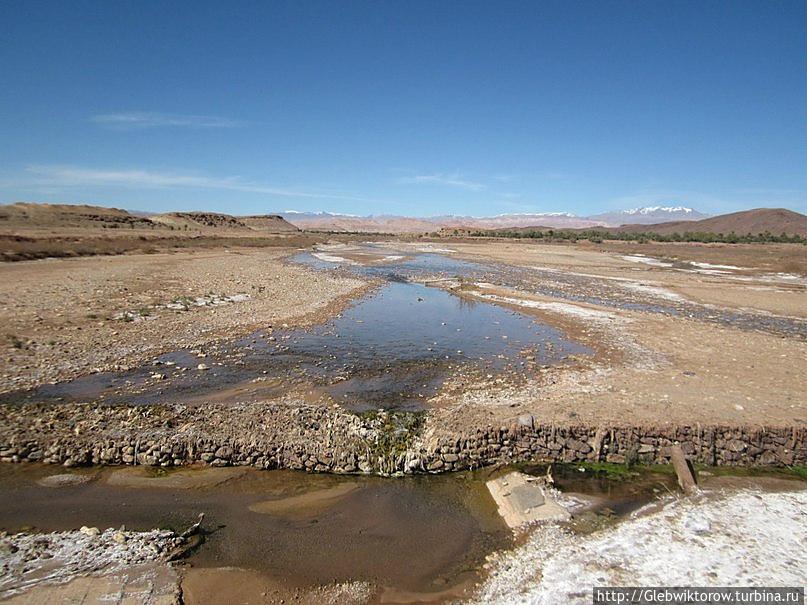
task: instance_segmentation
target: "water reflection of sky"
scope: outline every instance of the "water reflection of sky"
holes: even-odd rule
[[[381,265],[349,265],[352,271],[386,279],[384,286],[351,305],[340,315],[314,328],[260,332],[224,345],[220,358],[200,358],[183,351],[162,355],[159,366],[148,364],[127,372],[98,374],[55,385],[46,385],[32,392],[0,397],[1,401],[16,400],[102,400],[112,403],[147,404],[166,402],[206,401],[235,388],[240,398],[254,380],[280,382],[273,394],[287,389],[312,387],[322,390],[350,409],[360,410],[380,408],[419,409],[424,399],[435,394],[447,378],[464,367],[488,373],[511,372],[524,374],[541,365],[556,363],[573,354],[591,353],[584,346],[565,340],[561,333],[530,316],[492,304],[473,301],[444,290],[405,280],[411,278],[439,275],[451,276],[480,271],[485,267],[443,256],[425,253]],[[293,259],[316,268],[334,265],[303,252]],[[153,372],[166,376],[164,380],[153,381]],[[201,371],[196,368],[202,362],[208,369]],[[522,354],[529,354],[530,365]]]

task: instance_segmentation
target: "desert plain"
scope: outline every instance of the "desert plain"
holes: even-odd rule
[[[610,536],[616,541],[670,530],[685,544],[699,538],[705,567],[718,564],[706,554],[762,530],[746,518],[740,537],[718,528],[720,520],[755,501],[762,520],[803,510],[807,445],[807,247],[801,244],[734,244],[536,241],[502,238],[300,232],[280,219],[230,221],[216,215],[142,220],[104,210],[93,226],[71,213],[7,226],[0,270],[0,323],[4,340],[0,370],[0,446],[4,564],[0,595],[12,603],[102,599],[117,593],[124,603],[300,602],[505,602],[550,589],[536,585],[530,562],[555,553],[543,572],[558,573],[552,565],[592,565],[567,553]],[[484,482],[515,470],[542,486],[544,497],[571,511],[570,519],[547,531],[507,528]],[[683,498],[670,466],[672,448],[679,448],[700,471],[700,495]],[[801,554],[776,568],[783,584],[799,577]],[[625,552],[632,577],[650,581],[658,571],[632,562]],[[803,540],[804,525],[795,523],[782,540]],[[656,546],[649,542],[634,547],[643,558]],[[717,567],[715,578],[731,578],[732,570]],[[205,523],[184,536],[200,512]]]

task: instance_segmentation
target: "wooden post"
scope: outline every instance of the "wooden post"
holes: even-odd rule
[[[671,447],[671,460],[677,475],[679,485],[686,495],[690,495],[698,490],[694,470],[691,464],[685,457],[683,450],[679,444],[676,444]]]

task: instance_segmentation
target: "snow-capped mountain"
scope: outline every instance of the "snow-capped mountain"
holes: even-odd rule
[[[683,206],[648,206],[608,212],[592,216],[591,219],[603,221],[609,225],[632,224],[650,224],[673,221],[692,220],[699,220],[710,216],[693,209]]]
[[[639,214],[643,215],[664,213],[665,214],[691,214],[695,212],[693,209],[682,206],[649,206],[647,207],[635,208],[621,211],[622,214],[634,215]]]
[[[587,217],[567,212],[510,213],[491,216],[471,216],[449,215],[426,217],[410,217],[394,215],[378,215],[360,216],[322,212],[300,212],[291,210],[280,213],[286,220],[302,229],[368,232],[430,232],[445,228],[496,229],[535,227],[566,229],[617,226],[624,224],[650,224],[686,220],[699,220],[708,216],[693,209],[681,206],[648,206],[639,208],[609,212]]]
[[[566,212],[550,212],[507,214],[485,217],[448,215],[428,217],[411,217],[392,215],[382,215],[356,216],[323,212],[291,212],[287,211],[280,214],[289,222],[302,229],[339,231],[345,232],[433,232],[445,228],[489,229],[538,226],[554,228],[582,228],[604,225],[599,221],[595,221]]]

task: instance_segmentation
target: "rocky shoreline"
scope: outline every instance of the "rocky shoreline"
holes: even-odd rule
[[[708,465],[751,466],[786,466],[807,464],[807,430],[803,427],[663,426],[624,426],[546,425],[525,414],[506,425],[484,426],[458,433],[442,433],[430,425],[430,414],[394,413],[351,414],[336,406],[302,406],[279,403],[256,403],[235,405],[119,407],[82,404],[7,406],[0,408],[0,462],[39,462],[66,466],[105,465],[138,465],[172,467],[202,463],[214,466],[248,465],[264,469],[282,468],[331,473],[396,474],[438,473],[525,461],[640,463],[669,463],[670,446],[679,443],[689,460]]]

